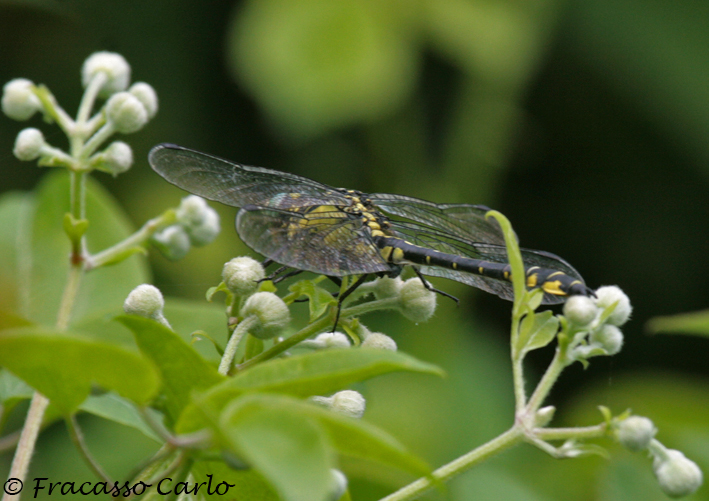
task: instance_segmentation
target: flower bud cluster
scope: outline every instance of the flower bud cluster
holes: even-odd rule
[[[163,229],[152,236],[152,242],[168,259],[175,260],[183,258],[192,246],[203,246],[213,241],[220,231],[219,216],[215,210],[208,206],[205,200],[195,195],[191,195],[184,198],[176,211],[176,223]]]
[[[426,322],[432,317],[436,307],[436,294],[426,288],[420,278],[414,277],[404,281],[400,277],[390,278],[383,277],[360,287],[367,292],[373,293],[376,298],[380,300],[393,299],[398,299],[398,303],[394,307],[399,311],[408,319],[414,322]]]
[[[2,99],[2,111],[11,118],[22,121],[28,120],[39,111],[43,112],[48,119],[57,121],[74,144],[76,139],[80,139],[84,148],[73,152],[73,157],[50,145],[46,142],[40,131],[32,128],[21,131],[16,140],[14,153],[17,158],[24,161],[39,160],[42,166],[62,166],[82,171],[99,170],[117,175],[129,169],[133,162],[133,155],[129,145],[119,141],[111,143],[104,151],[96,152],[97,148],[114,133],[132,133],[138,131],[157,113],[158,105],[157,95],[149,84],[142,82],[135,83],[129,88],[131,72],[130,66],[121,55],[109,52],[97,52],[88,57],[82,67],[82,81],[85,91],[76,121],[72,120],[56,101],[47,88],[26,79],[14,79],[4,85]],[[107,99],[103,108],[91,118],[89,117],[97,97]]]
[[[621,350],[623,343],[623,335],[619,327],[629,320],[632,309],[627,295],[619,288],[615,286],[605,286],[597,289],[595,298],[583,296],[573,296],[569,298],[564,306],[564,314],[572,330],[577,332],[574,342],[573,348],[569,351],[568,362],[579,361],[584,361],[593,356],[617,354]]]

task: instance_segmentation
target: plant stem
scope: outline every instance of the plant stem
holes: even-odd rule
[[[39,393],[35,392],[32,399],[25,423],[23,427],[19,442],[17,446],[8,478],[15,478],[23,481],[26,477],[29,466],[41,425],[44,414],[49,403],[48,399]],[[6,492],[3,496],[3,501],[17,501],[19,496],[10,494]]]
[[[557,347],[554,357],[547,370],[539,382],[534,392],[527,403],[527,409],[530,414],[535,413],[543,403],[565,366],[563,359],[566,352],[559,347]]]
[[[76,416],[75,414],[65,419],[71,439],[75,446],[79,451],[85,462],[94,473],[103,481],[109,484],[113,482],[112,480],[96,461],[91,454],[86,445],[83,434],[76,420]]]
[[[225,348],[218,370],[219,373],[223,375],[227,375],[233,363],[239,343],[244,335],[255,325],[258,320],[254,317],[247,317],[241,321],[233,332]]]
[[[315,322],[307,326],[300,331],[267,350],[237,366],[238,371],[246,369],[254,365],[279,355],[288,349],[298,344],[316,333],[320,332],[334,321],[330,316],[324,316]],[[385,299],[372,301],[341,310],[340,318],[343,319],[353,316],[357,316],[371,311],[394,308],[399,302],[399,298],[389,298]]]
[[[101,70],[94,75],[86,88],[81,101],[77,115],[77,124],[83,126],[88,119],[94,105],[98,93],[108,78],[107,74]]]
[[[406,501],[416,499],[440,483],[445,482],[491,456],[499,453],[523,441],[524,436],[522,430],[515,426],[503,434],[434,471],[430,477],[421,478],[415,481],[392,494],[379,501]]]
[[[605,436],[607,429],[607,423],[603,423],[594,426],[582,427],[556,428],[543,428],[535,430],[534,435],[538,438],[546,441],[551,440],[564,440],[572,438],[579,439],[599,438]]]
[[[86,269],[88,270],[106,265],[130,250],[142,244],[163,226],[171,224],[175,219],[175,215],[174,210],[169,210],[163,214],[146,222],[137,232],[120,242],[111,247],[86,258]]]
[[[265,351],[237,366],[237,370],[241,371],[259,363],[270,359],[280,354],[316,333],[327,327],[332,321],[328,315],[307,326],[297,333],[284,340]]]

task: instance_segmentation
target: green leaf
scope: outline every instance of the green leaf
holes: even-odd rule
[[[193,431],[204,426],[200,407],[207,406],[215,410],[220,409],[229,401],[246,392],[276,392],[302,397],[317,395],[326,395],[347,387],[353,383],[391,372],[403,371],[442,375],[442,371],[434,365],[419,361],[405,354],[386,350],[358,349],[324,350],[265,362],[244,371],[214,387],[187,409],[181,418],[177,429],[183,432]]]
[[[76,242],[78,244],[88,229],[89,221],[85,219],[76,220],[71,213],[68,212],[64,214],[63,225],[64,231],[72,242]]]
[[[519,350],[524,353],[543,347],[550,343],[555,337],[559,328],[559,321],[557,317],[553,315],[551,311],[547,310],[537,314],[533,313],[525,316],[521,323],[519,342]]]
[[[289,291],[299,297],[304,295],[308,297],[310,317],[310,323],[321,317],[330,306],[337,303],[337,299],[334,298],[331,293],[324,289],[317,286],[315,282],[311,280],[301,280],[290,286]]]
[[[0,274],[0,308],[9,310],[40,324],[54,325],[68,274],[70,242],[64,230],[65,215],[69,209],[69,178],[67,172],[55,172],[44,177],[35,193],[25,195],[11,194],[4,197],[0,203],[0,253],[3,270]],[[141,257],[133,257],[116,266],[92,270],[82,278],[79,293],[73,308],[72,323],[110,309],[117,314],[126,296],[138,284],[148,282],[149,276],[145,259]],[[114,199],[97,183],[89,177],[86,181],[86,212],[92,228],[86,235],[88,249],[95,252],[110,246],[130,235],[133,231],[130,222]]]
[[[0,363],[34,388],[46,396],[66,415],[70,414],[88,397],[92,383],[96,383],[106,389],[113,390],[119,394],[139,404],[145,404],[156,394],[159,384],[158,374],[152,365],[137,354],[116,346],[89,340],[64,333],[36,327],[28,327],[3,331],[0,335]]]
[[[283,395],[265,394],[249,394],[238,399],[225,409],[221,417],[218,432],[228,440],[232,440],[234,434],[243,433],[239,428],[238,418],[243,413],[258,414],[265,425],[287,431],[297,426],[305,419],[317,424],[325,432],[334,450],[343,455],[401,469],[416,475],[426,475],[431,472],[424,462],[410,453],[394,438],[382,430],[366,422],[342,415],[311,403]],[[238,447],[239,442],[232,442],[236,447],[233,452],[238,455],[243,453],[246,460],[250,460],[245,451]],[[282,418],[272,421],[270,416],[282,412]]]
[[[651,333],[655,334],[660,333],[675,333],[695,335],[709,337],[709,310],[704,310],[700,311],[669,316],[655,317],[649,320],[646,325],[646,329]]]
[[[5,369],[0,369],[0,403],[4,406],[10,401],[14,399],[24,400],[32,397],[34,390],[21,379]]]
[[[497,221],[501,228],[505,241],[508,258],[512,272],[512,278],[515,300],[514,298],[515,308],[518,308],[522,301],[526,290],[526,279],[524,266],[516,235],[513,230],[510,222],[504,215],[497,211],[491,210],[486,213],[486,219],[493,218]]]
[[[165,303],[164,314],[175,331],[201,355],[208,360],[216,362],[221,358],[213,343],[205,340],[195,340],[191,335],[196,331],[204,331],[217,342],[221,342],[222,347],[227,343],[226,317],[224,307],[218,304],[213,304],[197,301],[177,298],[165,297]]]
[[[155,363],[162,377],[163,385],[163,390],[166,395],[166,408],[168,415],[174,422],[191,399],[192,392],[207,389],[224,380],[215,367],[206,361],[176,333],[155,321],[141,317],[124,315],[116,318],[133,332],[136,342],[143,353]]]
[[[145,422],[140,414],[131,402],[113,393],[107,393],[99,396],[91,395],[78,407],[81,410],[100,417],[138,430],[146,436],[162,444],[162,440],[155,433]]]
[[[270,396],[262,398],[247,397],[236,401],[223,414],[219,428],[229,450],[242,457],[271,483],[286,501],[324,501],[332,489],[332,480],[330,469],[333,465],[333,451],[323,430],[316,421],[297,407],[301,402]]]
[[[0,404],[2,411],[0,414],[0,433],[4,430],[11,413],[14,408],[20,403],[25,400],[29,400],[33,396],[34,390],[22,380],[5,369],[0,369]]]

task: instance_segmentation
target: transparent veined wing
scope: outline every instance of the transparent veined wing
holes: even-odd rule
[[[238,164],[210,155],[172,144],[160,144],[152,149],[149,154],[149,163],[154,170],[169,182],[193,194],[231,206],[240,207],[251,204],[265,207],[282,208],[305,207],[315,205],[349,205],[349,200],[336,189],[300,176],[258,167],[252,167]]]
[[[437,204],[416,198],[390,194],[378,194],[369,195],[370,200],[379,208],[388,213],[414,221],[432,230],[436,230],[451,234],[466,239],[474,239],[482,243],[504,244],[504,238],[499,226],[494,218],[486,219],[485,214],[491,209],[482,205],[460,204]]]
[[[254,250],[280,264],[294,268],[332,276],[340,276],[384,272],[392,272],[392,266],[386,262],[373,242],[369,230],[364,227],[360,218],[354,217],[332,206],[320,206],[307,213],[247,205],[238,212],[236,220],[236,229],[241,239]]]

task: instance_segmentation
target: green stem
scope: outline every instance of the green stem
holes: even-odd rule
[[[0,438],[0,455],[7,451],[16,447],[19,441],[20,436],[20,432],[19,430]]]
[[[522,430],[515,426],[499,436],[436,470],[428,477],[421,478],[379,501],[406,501],[416,499],[437,485],[446,481],[488,458],[505,450],[523,441],[524,436]]]
[[[95,73],[85,90],[77,115],[77,124],[82,127],[88,119],[94,105],[96,97],[106,81],[108,77],[104,71]]]
[[[297,333],[284,340],[265,351],[237,366],[237,370],[241,371],[259,363],[275,357],[313,335],[314,334],[321,331],[333,322],[328,315],[307,326]]]
[[[96,461],[91,454],[86,445],[83,434],[76,420],[76,415],[72,415],[65,420],[72,441],[80,453],[85,462],[94,473],[103,481],[109,484],[114,482]]]
[[[602,423],[594,426],[582,427],[554,428],[542,428],[534,430],[535,437],[546,441],[553,440],[582,439],[601,438],[607,433],[607,427],[606,423]]]
[[[103,142],[116,132],[113,123],[107,122],[85,143],[81,154],[82,158],[89,158]]]
[[[251,316],[244,319],[239,323],[233,332],[225,348],[218,370],[219,373],[223,375],[227,375],[233,363],[239,343],[244,335],[248,333],[249,331],[259,320],[255,317]]]
[[[86,265],[87,270],[100,267],[112,262],[131,249],[141,245],[146,241],[159,229],[174,222],[175,218],[174,210],[168,210],[163,214],[146,222],[137,232],[113,246],[87,258]]]
[[[525,384],[523,370],[523,359],[513,354],[512,361],[513,381],[515,400],[515,408],[517,413],[522,410],[523,410],[526,404],[526,399]]]
[[[34,88],[34,93],[40,101],[45,111],[60,127],[64,131],[69,138],[73,137],[73,132],[75,125],[74,121],[71,118],[58,103],[53,95],[46,86],[40,85]]]
[[[565,350],[557,347],[554,357],[547,370],[539,382],[534,392],[530,398],[527,405],[527,409],[530,414],[535,413],[543,403],[561,373],[565,367],[564,358]]]
[[[49,400],[36,391],[33,396],[15,453],[8,478],[15,478],[23,481],[26,477],[30,462],[32,457],[44,414],[49,404]],[[18,501],[19,497],[6,492],[3,496],[2,501]]]
[[[300,331],[267,350],[237,366],[238,371],[246,369],[252,366],[275,357],[292,347],[307,339],[314,334],[321,332],[334,321],[330,316],[324,316],[317,321],[307,326]],[[399,298],[389,298],[385,299],[372,301],[341,310],[340,318],[344,319],[377,310],[395,308],[399,302]]]

